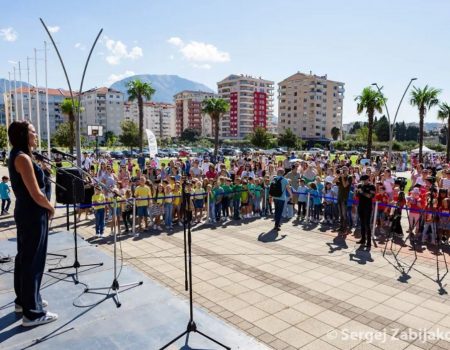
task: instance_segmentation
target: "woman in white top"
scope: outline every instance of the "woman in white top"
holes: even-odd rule
[[[445,177],[441,178],[439,186],[441,188],[447,189],[448,192],[450,189],[450,169],[446,169],[448,170],[445,170]]]
[[[395,181],[392,177],[391,175],[391,171],[390,169],[386,169],[384,172],[384,177],[383,184],[385,188],[386,193],[389,197],[390,200],[394,199],[393,198],[393,189]]]

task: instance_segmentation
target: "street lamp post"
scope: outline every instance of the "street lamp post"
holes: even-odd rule
[[[405,96],[409,88],[413,81],[417,80],[417,78],[411,78],[407,86],[397,107],[395,115],[393,120],[391,123],[391,120],[388,108],[386,103],[386,99],[383,100],[389,122],[389,142],[388,161],[389,167],[391,164],[392,154],[393,140],[393,136],[394,128],[400,107]],[[382,94],[381,90],[382,90],[383,87],[380,88],[377,83],[373,83],[371,84],[377,88],[379,93]]]

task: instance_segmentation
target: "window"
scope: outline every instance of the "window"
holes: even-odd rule
[[[297,96],[297,92],[294,92],[294,96]]]
[[[307,128],[305,127],[303,127],[303,131],[306,131]]]

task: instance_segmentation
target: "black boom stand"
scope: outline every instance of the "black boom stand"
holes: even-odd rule
[[[87,293],[92,293],[104,295],[109,298],[112,293],[112,298],[118,308],[122,305],[119,296],[119,289],[126,287],[125,291],[132,288],[142,285],[143,281],[134,282],[120,285],[118,280],[120,271],[118,275],[117,268],[117,237],[116,226],[117,204],[117,200],[118,194],[112,190],[105,186],[102,187],[113,194],[113,232],[114,257],[113,276],[113,280],[111,286],[92,288],[87,287],[84,292]],[[107,294],[99,293],[95,292],[101,290],[107,290]]]
[[[185,265],[187,260],[188,262],[187,267],[189,283],[189,298],[190,316],[187,328],[184,332],[177,336],[168,343],[159,349],[162,350],[168,348],[172,344],[181,338],[186,335],[188,336],[192,332],[198,333],[209,340],[228,350],[231,350],[231,348],[223,344],[202,332],[198,330],[197,326],[194,320],[193,313],[193,293],[192,270],[192,247],[191,224],[191,219],[188,215],[189,209],[188,211],[190,200],[190,193],[186,193],[185,186],[185,182],[183,182],[182,189],[182,210],[184,218],[183,222],[184,230],[184,241]],[[186,250],[186,236],[187,238],[187,253]],[[185,282],[187,288],[187,278]]]
[[[76,187],[75,183],[77,179],[83,181],[83,179],[69,172],[64,170],[62,167],[58,169],[63,172],[67,175],[71,176],[72,180],[72,197],[74,208],[73,221],[74,219],[74,263],[71,265],[48,269],[49,273],[50,272],[68,269],[73,268],[75,269],[75,276],[74,280],[75,284],[79,284],[78,275],[78,270],[80,267],[84,267],[103,266],[103,263],[85,264],[81,264],[78,260],[78,250],[77,219],[76,206],[75,202],[77,197],[75,191],[76,191]],[[69,212],[67,209],[67,221],[69,224]],[[68,203],[67,208],[68,210]]]

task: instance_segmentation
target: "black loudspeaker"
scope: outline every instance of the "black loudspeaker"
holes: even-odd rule
[[[80,203],[84,201],[84,189],[83,174],[79,169],[75,168],[66,168],[62,169],[57,169],[56,176],[56,183],[57,185],[55,189],[56,195],[56,202],[63,204],[76,204]],[[58,187],[60,186],[64,188]]]

